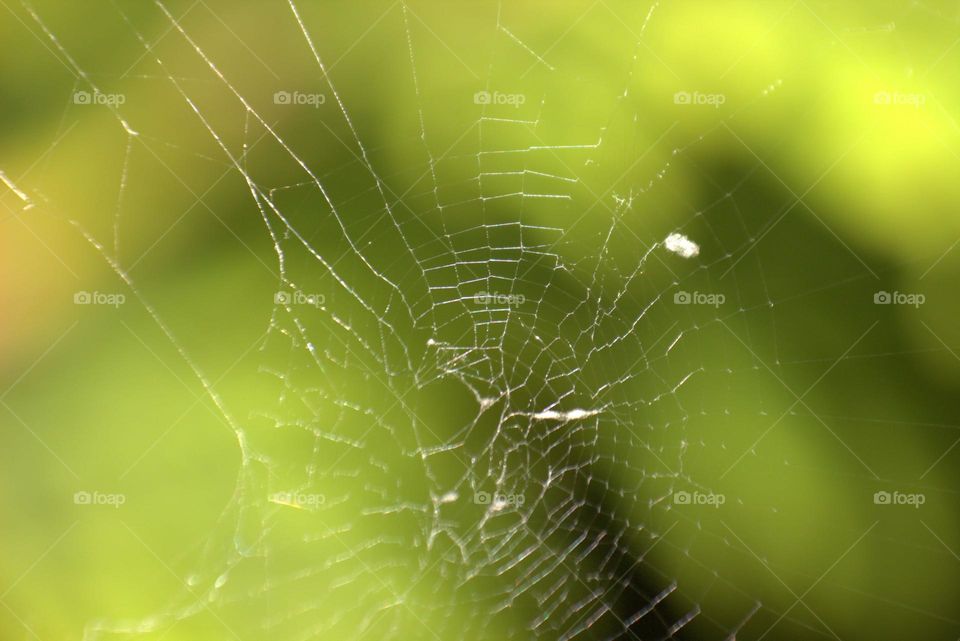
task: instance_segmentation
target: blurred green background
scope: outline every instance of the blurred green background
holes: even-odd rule
[[[0,2],[1,282],[0,636],[5,639],[648,639],[956,639],[960,634],[958,466],[960,163],[960,10],[956,2],[691,1],[501,2],[60,2]],[[684,260],[662,244],[675,231],[697,242],[700,255]],[[483,292],[513,297],[505,309],[476,301]],[[586,413],[566,420],[536,416],[546,411]]]

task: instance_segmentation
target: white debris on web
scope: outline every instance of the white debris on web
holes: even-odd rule
[[[599,410],[594,410],[575,409],[567,411],[546,410],[534,413],[531,417],[535,420],[545,420],[568,421],[577,420],[594,416],[600,414]]]
[[[458,500],[459,496],[458,492],[454,491],[451,491],[446,493],[438,499],[438,504],[445,504],[452,503]]]
[[[667,250],[684,258],[691,258],[699,255],[700,248],[698,244],[691,240],[685,235],[678,233],[670,233],[663,242]]]

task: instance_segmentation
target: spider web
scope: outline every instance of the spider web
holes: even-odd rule
[[[769,196],[765,208],[742,204],[766,170],[763,161],[747,154],[720,168],[703,166],[712,144],[730,137],[728,124],[771,101],[781,84],[776,76],[762,78],[724,109],[678,105],[674,122],[646,115],[637,92],[650,70],[664,64],[646,43],[661,5],[599,7],[560,45],[568,24],[521,36],[516,10],[495,2],[472,7],[455,33],[437,33],[430,27],[443,13],[403,2],[358,8],[357,24],[376,24],[375,52],[354,62],[324,40],[336,30],[320,9],[292,0],[260,9],[314,85],[249,85],[240,68],[196,38],[172,3],[156,2],[148,10],[113,7],[166,91],[243,183],[273,248],[277,285],[260,359],[262,376],[277,401],[248,417],[236,417],[130,277],[120,256],[121,218],[113,220],[113,246],[82,230],[139,298],[195,372],[237,436],[242,465],[234,499],[199,553],[185,591],[147,620],[91,622],[85,638],[162,638],[176,624],[210,638],[326,639],[331,638],[515,639],[732,638],[753,623],[759,633],[783,617],[811,633],[824,634],[712,566],[719,555],[752,561],[713,517],[677,505],[678,492],[708,494],[737,453],[715,462],[729,424],[766,426],[783,409],[755,393],[770,364],[783,376],[779,312],[787,306],[767,282],[773,260],[752,247],[792,204],[788,193]],[[128,156],[138,137],[174,137],[129,107],[107,105],[121,126]],[[78,77],[78,88],[106,95],[36,10],[27,10]],[[597,69],[609,54],[583,45],[591,29],[605,29],[618,67]],[[147,13],[169,26],[167,49],[156,47],[141,25]],[[706,205],[691,206],[683,176],[699,175]],[[277,104],[276,94],[319,97],[315,106]],[[852,258],[839,282],[864,278],[859,259]],[[366,90],[349,73],[368,73],[378,92]],[[725,509],[741,509],[743,502],[727,490]],[[662,99],[696,87],[673,84]],[[133,188],[124,170],[120,200]]]

